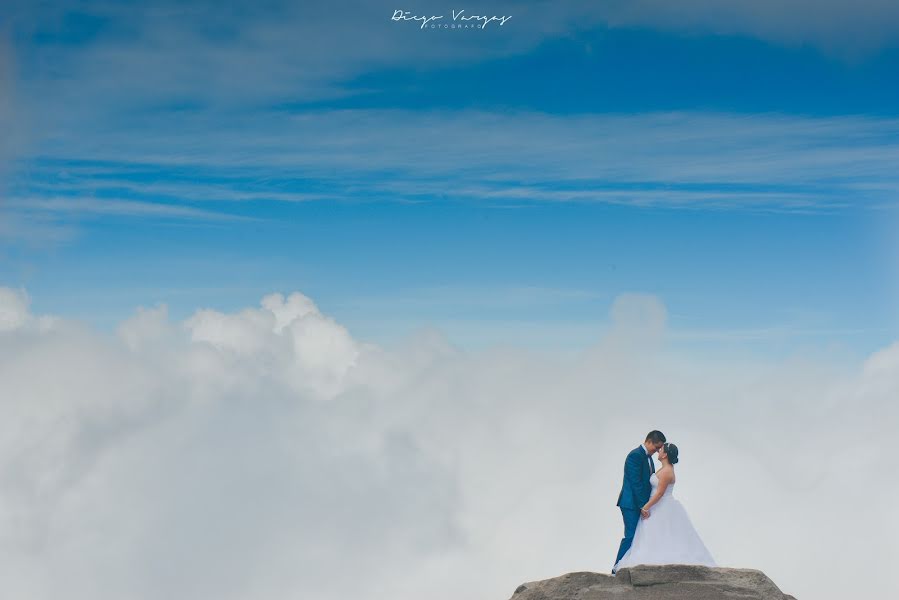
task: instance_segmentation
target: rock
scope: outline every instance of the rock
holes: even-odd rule
[[[545,580],[525,583],[516,589],[510,600],[796,600],[792,596],[786,595],[761,571],[747,569],[715,568],[687,565],[667,565],[655,566],[642,565],[631,568],[621,569],[615,576],[590,572],[576,572]]]

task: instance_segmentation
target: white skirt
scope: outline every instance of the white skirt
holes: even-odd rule
[[[717,565],[696,531],[683,505],[671,495],[665,494],[650,510],[650,516],[646,519],[641,518],[637,526],[633,542],[629,550],[615,566],[616,570],[637,565],[682,564],[701,565],[713,567]]]

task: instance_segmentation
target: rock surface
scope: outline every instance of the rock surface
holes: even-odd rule
[[[621,569],[615,576],[590,572],[574,572],[550,579],[525,583],[516,589],[510,600],[796,600],[792,596],[786,595],[761,571],[746,569],[716,568],[687,565],[671,565],[653,566],[642,565],[631,568]]]

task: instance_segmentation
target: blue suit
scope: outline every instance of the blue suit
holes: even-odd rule
[[[645,446],[641,445],[633,450],[628,454],[625,462],[623,483],[617,504],[620,508],[623,516],[625,532],[621,542],[615,564],[619,562],[631,546],[636,529],[640,519],[640,509],[649,501],[651,494],[650,476],[655,472],[654,465],[646,452]]]

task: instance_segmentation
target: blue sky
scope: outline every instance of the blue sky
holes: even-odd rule
[[[896,193],[899,187],[899,14],[891,3],[811,3],[733,2],[727,12],[700,1],[683,2],[677,10],[649,1],[592,3],[491,3],[481,11],[513,16],[505,25],[476,31],[421,30],[414,23],[390,21],[395,5],[351,2],[334,9],[318,3],[14,2],[2,17],[0,122],[8,133],[3,145],[0,277],[4,285],[28,290],[34,311],[72,316],[109,329],[141,306],[165,302],[176,319],[204,307],[231,310],[255,304],[266,293],[302,291],[360,337],[386,343],[423,327],[437,327],[459,345],[519,344],[537,348],[581,348],[598,338],[616,295],[633,292],[657,295],[666,305],[673,342],[709,350],[779,354],[811,349],[866,354],[896,339]],[[427,3],[406,10],[449,15],[451,5]]]

